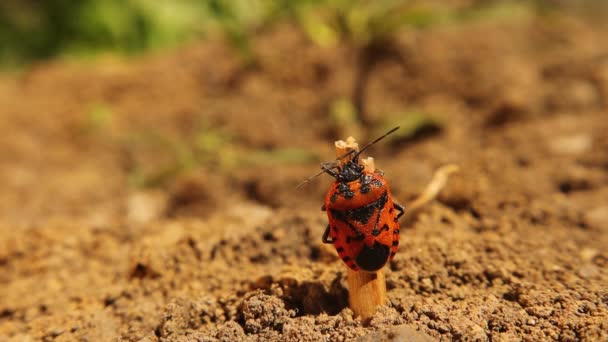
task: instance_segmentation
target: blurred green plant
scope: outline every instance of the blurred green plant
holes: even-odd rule
[[[198,164],[193,151],[185,142],[156,132],[143,132],[126,137],[122,143],[129,156],[130,162],[130,167],[128,179],[129,183],[134,187],[143,188],[156,187],[164,185],[170,180],[194,168]]]
[[[346,135],[361,136],[362,128],[359,119],[356,107],[350,99],[341,97],[336,99],[330,104],[329,113],[329,125],[333,128],[335,136],[342,137]]]
[[[433,2],[406,0],[81,0],[77,1],[65,0],[36,1],[32,0],[2,0],[0,4],[0,63],[7,65],[21,65],[34,60],[67,55],[92,55],[106,51],[130,54],[149,49],[174,46],[189,39],[218,32],[227,38],[247,63],[254,62],[255,58],[251,45],[252,35],[284,20],[293,21],[315,42],[323,46],[345,42],[361,48],[389,40],[398,31],[405,28],[426,28],[437,24],[455,22],[492,14],[496,7],[506,13],[516,7],[533,7],[532,3],[527,5],[513,0],[478,0],[469,5],[456,6]]]
[[[34,60],[66,55],[92,55],[105,51],[117,52],[129,54],[151,49],[174,46],[194,37],[199,37],[215,30],[225,34],[237,49],[248,59],[251,55],[248,43],[248,27],[258,19],[265,17],[261,12],[266,1],[226,0],[81,0],[77,1],[63,0],[33,1],[5,0],[0,3],[0,63],[11,65],[19,65]]]
[[[200,24],[204,15],[200,1],[192,0],[159,1],[139,0],[84,0],[74,1],[66,0],[30,1],[7,0],[0,3],[0,58],[4,63],[19,64],[32,60],[67,54],[92,54],[107,50],[131,53],[145,49],[173,45],[195,35],[200,33]]]
[[[108,105],[102,103],[98,103],[91,106],[89,110],[86,113],[86,121],[83,128],[86,133],[93,133],[103,131],[107,127],[110,122],[112,118],[114,113]]]
[[[380,135],[396,126],[401,127],[396,132],[387,137],[388,141],[411,141],[422,135],[439,131],[443,128],[444,124],[441,120],[423,111],[411,110],[400,113],[391,114],[384,116],[382,121],[378,123],[374,129],[373,128],[374,135]]]
[[[409,0],[78,0],[49,0],[45,1],[25,0],[2,0],[0,4],[0,64],[21,65],[34,60],[66,55],[92,55],[106,51],[130,54],[149,49],[173,46],[192,38],[207,35],[212,32],[218,32],[226,36],[247,63],[255,60],[251,45],[251,35],[284,20],[292,20],[314,41],[322,46],[346,41],[357,46],[362,47],[384,40],[403,28],[424,28],[441,23],[452,22],[492,13],[487,9],[498,8],[533,7],[513,0],[478,0],[469,5],[454,6],[441,3]]]
[[[435,8],[405,0],[361,0],[357,1],[345,0],[329,0],[321,1],[309,0],[307,1],[294,1],[292,10],[300,25],[312,40],[322,45],[326,45],[343,41],[347,41],[358,46],[363,46],[371,44],[375,41],[382,40],[404,27],[425,27],[441,20],[446,10]]]
[[[157,132],[146,132],[132,135],[122,140],[122,145],[128,152],[130,161],[129,182],[133,187],[146,188],[164,186],[180,175],[202,168],[215,171],[228,172],[237,168],[257,165],[302,164],[320,160],[318,155],[310,151],[298,148],[256,149],[248,148],[239,143],[234,136],[221,129],[209,127],[203,127],[192,139],[173,137]]]

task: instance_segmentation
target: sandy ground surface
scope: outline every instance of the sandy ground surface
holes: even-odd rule
[[[332,141],[352,132],[327,116],[335,99],[352,95],[358,66],[354,51],[346,47],[319,48],[291,27],[260,35],[253,44],[259,63],[245,68],[228,46],[212,42],[191,45],[176,52],[143,57],[126,62],[108,59],[94,65],[59,62],[37,65],[23,73],[0,75],[0,341],[113,341],[349,340],[375,333],[433,340],[527,340],[608,341],[608,59],[607,30],[571,17],[501,23],[479,23],[406,34],[395,41],[391,58],[377,58],[365,83],[362,101],[369,122],[378,123],[390,113],[412,110],[429,114],[437,123],[408,136],[379,145],[371,152],[391,183],[395,199],[408,202],[423,188],[439,165],[456,162],[462,169],[434,203],[402,228],[400,251],[387,268],[389,307],[382,307],[370,322],[360,322],[348,308],[345,269],[332,247],[320,243],[327,218],[318,210],[331,179],[325,177],[296,192],[294,185],[317,170],[319,161],[333,158]],[[364,141],[378,132],[366,124],[356,134]],[[398,325],[394,333],[383,331]]]

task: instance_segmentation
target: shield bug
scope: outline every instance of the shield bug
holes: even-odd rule
[[[377,271],[396,255],[399,243],[399,224],[398,219],[403,215],[405,210],[403,206],[393,201],[387,180],[383,176],[381,171],[368,172],[358,161],[361,153],[399,128],[398,126],[365,146],[359,151],[350,151],[335,162],[321,164],[321,172],[303,182],[304,183],[324,173],[331,175],[335,180],[327,193],[322,210],[326,211],[329,221],[322,238],[323,243],[333,244],[341,258],[347,266],[356,271],[361,270],[371,272]]]

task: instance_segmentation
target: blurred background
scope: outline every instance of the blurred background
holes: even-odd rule
[[[406,240],[404,250],[433,251],[425,242],[450,228],[461,247],[488,264],[534,272],[545,268],[534,263],[544,258],[527,252],[551,249],[548,259],[564,268],[594,264],[598,284],[608,276],[599,270],[605,261],[608,183],[608,2],[543,0],[356,1],[342,0],[4,0],[0,2],[0,283],[0,330],[12,336],[33,329],[29,322],[63,312],[64,293],[114,304],[115,293],[130,292],[132,315],[143,301],[152,300],[147,314],[162,309],[175,289],[200,281],[198,291],[236,291],[246,280],[202,282],[222,272],[190,275],[209,250],[228,248],[211,238],[249,231],[256,238],[243,265],[267,267],[284,246],[282,265],[298,265],[306,260],[334,260],[336,256],[318,245],[326,221],[319,209],[331,179],[323,176],[297,191],[296,184],[319,170],[319,163],[334,159],[333,141],[352,135],[364,143],[398,124],[402,129],[369,151],[390,182],[396,200],[406,203],[419,193],[440,165],[456,162],[462,169],[440,196],[430,223],[416,225],[422,240]],[[443,296],[446,285],[429,290],[421,279],[403,273],[408,282],[393,287]],[[132,279],[147,279],[165,291],[153,300],[133,288]],[[294,238],[283,240],[271,231],[260,231],[272,217],[277,227],[294,227]],[[123,338],[142,337],[126,317],[114,312]],[[394,269],[428,265],[404,251]],[[496,241],[509,245],[506,259],[490,257],[482,251],[501,250]],[[180,260],[183,251],[198,245],[197,259]],[[179,264],[182,283],[164,277]],[[561,260],[562,255],[575,255],[589,245],[582,259]],[[439,242],[439,267],[450,250]],[[473,270],[472,280],[494,272]],[[22,302],[41,283],[45,290]],[[299,308],[302,313],[319,313],[321,309]],[[89,291],[112,288],[112,295]],[[141,319],[143,332],[153,324]],[[532,234],[538,237],[534,243],[524,239]],[[447,285],[461,280],[447,276]],[[259,252],[272,245],[272,252]]]
[[[604,19],[606,5],[601,1],[354,1],[332,0],[272,1],[203,1],[89,0],[77,1],[3,1],[0,5],[0,64],[2,71],[3,192],[0,210],[4,217],[22,221],[62,214],[93,216],[102,221],[128,212],[129,191],[160,190],[168,213],[198,214],[234,200],[251,200],[275,207],[306,204],[323,195],[325,183],[295,193],[293,185],[318,169],[316,163],[332,158],[331,141],[353,135],[363,141],[397,124],[404,127],[378,150],[384,159],[380,165],[399,159],[416,142],[442,135],[458,144],[481,143],[465,130],[475,127],[474,134],[523,116],[540,117],[564,108],[605,105],[606,52],[593,35]],[[457,149],[423,154],[427,164],[419,174],[425,174],[439,163],[462,159]],[[418,173],[399,160],[396,172],[403,183],[396,190],[398,194],[412,188],[405,175]],[[95,213],[91,213],[90,203],[96,203]]]

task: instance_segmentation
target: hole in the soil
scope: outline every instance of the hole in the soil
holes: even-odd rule
[[[207,181],[195,178],[187,178],[183,179],[179,179],[170,191],[168,203],[165,213],[167,217],[175,217],[180,215],[180,214],[197,212],[198,209],[202,209],[207,210],[215,205],[214,201],[211,199]]]
[[[115,303],[118,298],[114,297],[106,297],[104,300],[104,307],[108,307],[113,305]]]
[[[279,240],[275,237],[275,236],[272,231],[267,231],[269,232],[264,232],[262,236],[263,240],[271,242],[275,242]]]
[[[303,288],[309,288],[302,293],[300,310],[302,315],[311,314],[317,315],[323,312],[325,312],[330,315],[335,315],[348,306],[348,293],[347,289],[343,287],[340,281],[340,277],[336,277],[326,292],[325,288],[319,283],[303,284]]]
[[[2,309],[4,310],[0,311],[0,319],[11,319],[14,315],[15,312],[13,310],[7,309]]]
[[[482,216],[479,211],[472,207],[471,208],[470,206],[469,211],[474,218],[478,220],[480,220]]]
[[[433,122],[429,122],[423,124],[415,129],[411,134],[406,137],[397,140],[391,143],[390,147],[394,150],[400,150],[408,146],[436,136],[440,134],[443,128],[437,123]]]
[[[572,184],[568,182],[561,182],[558,187],[559,191],[566,194],[570,193],[572,190]]]
[[[578,191],[582,191],[589,190],[592,188],[590,183],[586,180],[582,179],[578,180],[574,180],[571,179],[567,180],[559,181],[558,186],[559,191],[565,194],[567,194]]]
[[[267,256],[263,254],[259,254],[252,256],[249,258],[252,263],[267,263],[269,260]]]
[[[517,106],[517,105],[509,103],[503,103],[491,113],[485,123],[485,127],[501,127],[505,125],[522,119],[522,109]]]
[[[136,265],[131,272],[130,275],[131,278],[136,278],[141,279],[146,278],[150,278],[154,279],[160,277],[160,275],[147,266],[141,263],[137,263]]]
[[[338,274],[327,289],[321,282],[305,281],[301,283],[296,283],[292,280],[288,279],[273,281],[272,278],[264,277],[251,286],[254,289],[262,289],[271,292],[275,285],[277,285],[282,288],[281,298],[285,303],[286,308],[295,311],[297,316],[312,315],[317,315],[323,313],[330,315],[335,315],[348,306],[348,290],[341,285],[341,276]]]
[[[530,160],[524,157],[518,157],[516,160],[517,165],[520,167],[525,168],[529,167],[531,163]]]
[[[486,97],[481,95],[469,94],[471,95],[466,95],[463,97],[466,105],[470,108],[477,109],[482,107],[486,105],[487,101]]]
[[[439,196],[437,200],[442,204],[450,208],[456,212],[461,212],[466,210],[470,210],[472,206],[472,201],[468,198],[460,196],[448,196],[450,197]]]
[[[321,249],[317,246],[312,246],[310,252],[310,256],[309,256],[312,261],[318,261],[321,257],[322,253]]]
[[[393,281],[389,279],[389,280],[386,281],[386,286],[387,290],[391,290],[396,288],[397,286],[396,282]]]
[[[503,294],[503,299],[509,301],[514,302],[518,302],[521,295],[518,291],[513,291],[513,290]]]
[[[261,183],[262,181],[258,179],[254,179],[252,180],[246,181],[243,185],[244,192],[246,197],[252,200],[261,204],[269,206],[273,208],[277,208],[281,206],[280,201],[276,198],[276,194],[273,189],[268,187]]]

